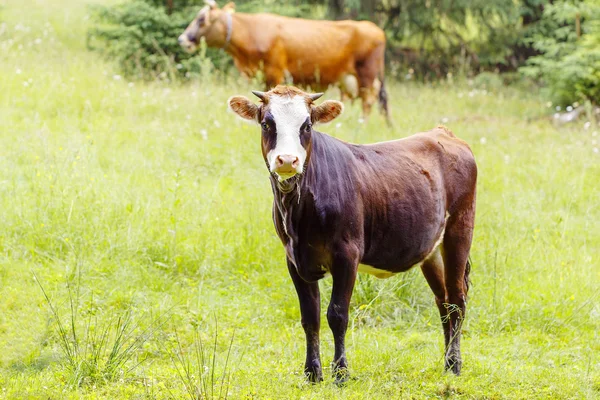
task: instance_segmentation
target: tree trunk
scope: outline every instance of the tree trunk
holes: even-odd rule
[[[329,0],[327,1],[328,9],[328,13],[330,17],[330,18],[338,20],[340,19],[344,19],[345,15],[345,1],[343,0]]]
[[[378,0],[365,0],[361,1],[360,11],[360,15],[361,19],[367,19],[373,21],[377,3],[378,3]]]

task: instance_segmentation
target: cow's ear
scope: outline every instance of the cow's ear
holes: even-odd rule
[[[311,115],[311,119],[313,124],[318,123],[327,123],[331,121],[341,114],[343,110],[343,103],[333,100],[327,100],[319,105],[312,107]]]
[[[257,121],[257,117],[259,112],[259,107],[247,98],[243,96],[234,96],[228,99],[228,104],[229,108],[239,116],[246,120],[252,120]]]
[[[210,7],[210,9],[218,9],[218,6],[215,0],[204,0],[204,3]]]
[[[224,7],[223,5],[222,10],[226,12],[233,13],[235,12],[235,3],[233,2],[228,2]]]

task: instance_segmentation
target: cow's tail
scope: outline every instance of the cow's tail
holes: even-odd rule
[[[387,124],[391,127],[391,120],[389,112],[388,103],[388,95],[385,86],[385,75],[382,68],[379,78],[380,82],[380,86],[378,95],[378,99],[380,107],[382,113],[386,119]]]
[[[465,295],[467,295],[470,287],[471,282],[469,277],[471,269],[471,263],[470,256],[467,260],[466,265],[464,276],[464,285]]]
[[[378,96],[379,102],[381,108],[383,113],[387,116],[388,114],[388,96],[385,87],[384,79],[382,74],[380,87]]]

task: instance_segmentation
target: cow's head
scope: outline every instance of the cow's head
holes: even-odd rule
[[[201,9],[193,20],[179,37],[178,42],[188,53],[192,53],[196,51],[199,46],[201,39],[204,37],[208,46],[213,47],[225,47],[228,34],[228,28],[230,32],[232,27],[227,28],[227,24],[231,24],[231,18],[228,20],[224,17],[225,13],[233,13],[235,9],[235,5],[232,1],[220,9],[214,0],[205,0],[205,6]]]
[[[323,94],[308,94],[294,87],[284,86],[279,86],[267,92],[252,91],[262,101],[258,106],[243,96],[233,96],[228,101],[229,107],[239,116],[244,119],[255,121],[260,124],[262,132],[262,153],[270,172],[276,174],[279,180],[283,181],[298,174],[302,174],[309,160],[311,149],[312,124],[329,122],[338,116],[343,110],[343,105],[340,101],[328,100],[317,106],[313,102]]]

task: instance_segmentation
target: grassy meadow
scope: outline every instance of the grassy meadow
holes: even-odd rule
[[[322,358],[327,378],[321,385],[305,384],[302,373],[305,345],[297,300],[271,220],[272,195],[260,149],[258,128],[239,121],[226,110],[226,98],[237,93],[250,96],[251,84],[235,77],[224,83],[179,84],[130,82],[120,76],[115,66],[85,48],[87,3],[73,0],[0,0],[0,399],[127,398],[191,398],[278,399],[401,399],[448,398],[509,399],[599,399],[600,393],[600,128],[584,121],[560,127],[552,125],[549,107],[536,91],[448,82],[433,86],[388,82],[394,127],[391,131],[377,114],[365,122],[358,122],[360,104],[348,105],[340,119],[319,129],[342,139],[362,143],[399,138],[443,123],[472,145],[479,167],[476,231],[472,249],[472,282],[463,339],[463,375],[457,378],[443,372],[443,336],[433,296],[418,269],[384,281],[361,274],[354,291],[347,342],[352,379],[344,388],[335,387],[329,375],[334,344],[325,317],[322,321]],[[325,309],[332,281],[321,282]],[[325,97],[339,97],[333,89]]]

